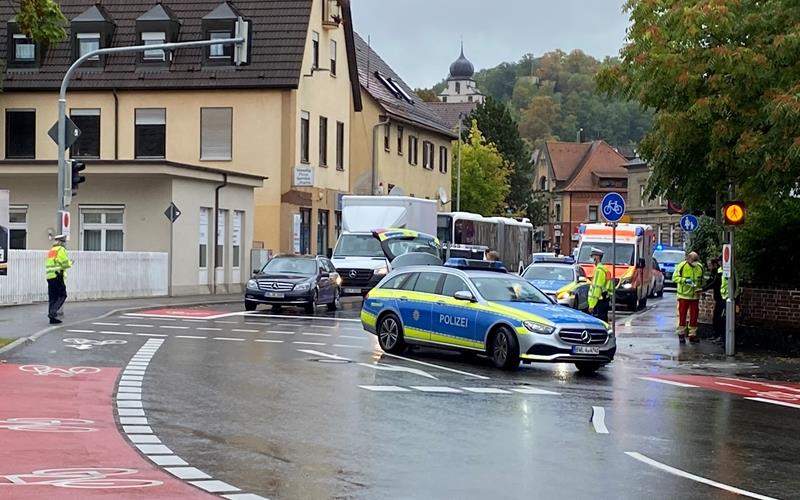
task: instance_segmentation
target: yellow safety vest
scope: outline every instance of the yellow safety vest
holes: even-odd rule
[[[673,281],[677,286],[677,294],[678,298],[692,300],[698,300],[702,290],[703,278],[703,270],[702,265],[698,264],[691,265],[687,261],[683,261],[677,265],[673,274]]]
[[[58,273],[63,273],[64,279],[66,276],[66,270],[70,268],[72,263],[69,259],[65,248],[60,245],[55,245],[48,252],[46,263],[46,276],[48,280],[56,278]]]
[[[609,294],[613,293],[614,287],[610,271],[601,263],[596,266],[588,297],[588,304],[590,308],[594,308],[602,297],[602,294],[605,292]]]

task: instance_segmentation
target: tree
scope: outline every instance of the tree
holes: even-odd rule
[[[551,96],[540,96],[532,99],[527,109],[525,109],[522,115],[519,129],[522,136],[531,143],[544,139],[550,139],[553,134],[553,129],[560,126],[560,121],[561,111],[560,106]]]
[[[496,147],[485,139],[478,128],[477,119],[472,119],[467,141],[462,141],[461,150],[461,194],[460,206],[461,210],[488,216],[496,215],[503,210],[509,189],[508,183],[509,173],[506,163]],[[453,176],[453,192],[457,194],[457,177]],[[457,160],[457,148],[453,146],[453,165]]]
[[[714,188],[721,189],[730,178],[736,182],[742,196],[752,201],[787,196],[800,177],[800,66],[796,55],[800,52],[800,4],[795,0],[774,0],[766,2],[744,2],[737,0],[678,0],[667,4],[660,0],[628,0],[626,4],[632,23],[620,63],[604,69],[598,76],[599,87],[610,95],[633,99],[645,106],[656,110],[654,126],[641,142],[639,152],[655,170],[649,188],[652,194],[663,194],[693,210],[713,206]]]
[[[505,208],[509,209],[517,215],[526,215],[531,198],[532,186],[532,168],[529,151],[520,136],[517,124],[511,116],[506,106],[489,97],[470,114],[469,119],[474,120],[488,142],[494,145],[505,161],[510,173],[510,180],[511,188],[508,192]]]
[[[62,41],[66,39],[66,34],[65,27],[67,20],[64,16],[58,3],[53,0],[20,0],[20,8],[16,18],[21,31],[36,41],[54,43]]]
[[[437,93],[432,89],[427,89],[419,88],[414,90],[414,91],[423,101],[428,102],[440,102]]]

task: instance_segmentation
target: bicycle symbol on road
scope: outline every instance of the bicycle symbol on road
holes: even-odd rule
[[[59,368],[46,365],[24,365],[19,367],[20,371],[33,373],[38,376],[45,376],[52,375],[66,378],[78,375],[99,373],[102,369],[94,367],[86,367],[82,366],[67,368]]]
[[[127,476],[139,473],[137,469],[119,468],[63,468],[61,469],[53,469],[37,470],[27,474],[0,475],[0,486],[48,485],[67,488],[102,489],[137,488],[163,485],[162,481],[137,478],[121,478],[117,476]]]
[[[110,340],[97,340],[81,338],[65,338],[62,342],[69,344],[67,347],[83,350],[91,349],[96,346],[127,344],[127,341],[114,339]]]
[[[616,215],[621,215],[624,211],[624,207],[615,200],[611,199],[603,208],[604,215],[608,216],[613,214]]]
[[[67,419],[51,418],[27,417],[16,418],[0,419],[0,429],[31,432],[71,433],[82,432],[94,432],[99,429],[84,426],[95,422],[91,420],[65,418]]]

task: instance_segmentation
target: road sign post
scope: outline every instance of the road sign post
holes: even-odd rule
[[[610,192],[603,197],[600,208],[604,218],[609,222],[612,228],[612,278],[613,290],[611,300],[611,323],[612,333],[615,337],[616,331],[615,321],[616,317],[616,230],[618,222],[622,219],[625,213],[625,201],[623,196],[615,192]]]
[[[173,262],[172,264],[173,256],[173,250],[174,224],[181,214],[182,213],[172,201],[164,213],[166,217],[170,222],[169,254],[168,255],[168,295],[173,296],[173,280],[172,276]]]

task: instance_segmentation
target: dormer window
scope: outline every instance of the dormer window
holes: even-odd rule
[[[180,23],[171,9],[163,4],[159,3],[136,19],[136,33],[140,44],[146,46],[177,42],[180,28]],[[139,61],[148,65],[168,65],[172,58],[172,51],[161,49],[153,49],[142,52],[139,57]]]
[[[20,31],[14,18],[7,23],[7,53],[9,54],[7,63],[9,68],[26,68],[37,67],[41,61],[42,57],[41,51],[43,47],[36,43],[26,35]]]
[[[92,51],[111,46],[115,28],[115,23],[103,6],[98,4],[90,7],[71,21],[71,26],[74,60]],[[97,55],[88,59],[85,65],[103,66],[104,56]]]
[[[30,62],[35,61],[35,43],[24,34],[14,34],[13,37],[15,60],[19,62]]]
[[[223,2],[207,15],[203,17],[201,22],[202,26],[203,38],[209,40],[218,40],[234,38],[236,23],[241,14],[228,2]],[[205,53],[204,64],[209,65],[229,65],[233,63],[234,44],[216,44],[208,47]]]

